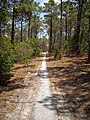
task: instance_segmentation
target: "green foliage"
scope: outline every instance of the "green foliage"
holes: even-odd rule
[[[39,40],[37,39],[32,39],[21,42],[17,44],[13,45],[9,42],[11,41],[7,39],[9,38],[2,37],[1,39],[0,37],[0,84],[6,84],[7,80],[6,82],[6,79],[9,79],[10,75],[10,72],[13,65],[14,61],[23,62],[27,64],[28,66],[28,64],[31,60],[32,58],[36,57],[39,53],[40,52],[39,45]]]
[[[33,48],[32,57],[38,56],[36,55],[39,55],[40,51],[39,44],[40,44],[40,40],[36,38],[32,38],[29,40],[27,40],[27,43],[31,46],[32,50]]]
[[[39,42],[38,39],[29,39],[31,40],[27,40],[19,43],[20,44],[15,44],[15,61],[22,62],[26,63],[28,66],[28,64],[31,60],[31,59],[39,54],[40,50],[38,44],[39,46]]]
[[[32,51],[33,51],[30,46],[26,43],[25,42],[21,42],[18,44],[16,44],[14,50],[15,48],[15,61],[28,63],[31,58]]]
[[[55,60],[58,56],[60,51],[59,48],[59,43],[55,43],[53,46],[53,53]]]
[[[88,45],[88,40],[83,40],[82,44],[80,46],[80,54],[83,55],[88,53],[88,48],[89,50]]]
[[[13,47],[8,39],[4,37],[0,38],[0,78],[3,79],[4,79],[8,76],[11,69],[13,65],[14,56]]]
[[[45,52],[48,50],[48,41],[49,43],[48,39],[42,38],[44,39],[40,39],[40,47],[44,53]]]

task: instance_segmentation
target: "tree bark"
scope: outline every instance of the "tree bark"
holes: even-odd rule
[[[28,39],[30,39],[30,28],[31,18],[29,18],[28,29]]]
[[[65,39],[67,42],[67,14],[65,20],[66,26],[65,24],[66,31],[65,29],[66,32]]]
[[[14,42],[14,33],[15,35],[14,31],[15,32],[14,28],[14,24],[15,14],[15,7],[13,7],[13,12],[12,23],[12,27],[11,40],[11,44],[15,43]]]
[[[50,22],[50,36],[49,49],[49,53],[53,52],[52,51],[52,17],[51,15]]]
[[[30,35],[32,39],[33,36],[33,29],[31,27]]]
[[[54,36],[53,40],[53,44],[55,44],[56,40],[56,29],[53,34],[54,34],[53,38]]]
[[[75,48],[74,49],[75,55],[79,55],[80,54],[79,43],[80,30],[81,26],[82,12],[83,4],[84,4],[83,0],[81,1],[79,0],[78,3],[79,1],[78,5],[78,9],[77,22],[76,30],[75,37]]]
[[[68,41],[68,30],[67,21],[68,17],[67,19],[67,15],[66,13],[65,24],[65,37],[66,43],[68,43],[67,39]],[[68,45],[67,44],[65,45],[66,57],[68,54]]]
[[[15,14],[15,6],[13,6],[13,10],[12,23],[12,27],[11,40],[11,44],[14,44],[14,37],[15,33],[14,26]],[[13,5],[15,5],[15,0],[14,0]]]
[[[36,27],[34,35],[35,38],[37,38],[37,36],[38,32],[37,27]]]
[[[61,13],[60,26],[60,42],[59,47],[60,51],[59,58],[61,58],[61,54],[62,44],[62,0],[61,0],[60,9]]]
[[[89,47],[88,54],[88,63],[90,63],[90,17],[89,19],[89,33],[88,46]]]
[[[21,40],[20,40],[22,43],[22,36],[23,24],[22,25],[23,19],[23,14],[22,12],[21,21]]]
[[[1,36],[1,19],[0,21],[0,38]]]

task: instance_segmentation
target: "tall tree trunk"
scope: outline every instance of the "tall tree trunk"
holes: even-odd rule
[[[78,12],[77,19],[77,23],[75,37],[75,46],[74,51],[75,49],[75,54],[78,55],[80,54],[79,43],[80,30],[81,24],[82,10],[83,5],[83,1],[79,1]]]
[[[37,38],[38,30],[37,32],[37,28],[36,26],[35,32],[35,36],[33,37]]]
[[[68,32],[67,19],[67,15],[66,13],[65,24],[65,35],[66,45],[65,45],[66,57],[68,54],[68,40],[67,42],[68,38]]]
[[[1,19],[0,21],[0,38],[1,36]]]
[[[14,42],[14,33],[15,35],[14,31],[15,33],[14,29],[14,25],[15,13],[15,7],[13,7],[13,12],[12,23],[12,27],[11,40],[11,44],[15,43]],[[15,1],[14,2],[15,4]]]
[[[49,53],[53,52],[52,51],[52,17],[51,15],[50,24],[50,36],[49,49]]]
[[[30,39],[30,28],[31,18],[29,18],[28,29],[28,39]]]
[[[32,36],[33,32],[32,34],[33,29],[31,27],[31,32],[30,33],[32,39],[33,34]]]
[[[61,0],[60,9],[61,13],[60,26],[60,42],[59,47],[60,51],[59,58],[61,58],[61,54],[62,44],[62,0]]]
[[[68,38],[67,31],[67,16],[66,14],[65,23],[65,28],[66,34],[65,32],[66,36],[65,34],[65,39],[67,42],[67,36]]]
[[[23,14],[22,12],[21,21],[21,40],[20,40],[22,43],[22,36],[23,24],[22,25],[23,21]]]
[[[36,15],[34,15],[34,27],[35,25],[34,30],[33,37],[36,38]]]
[[[88,63],[90,63],[90,17],[89,19],[89,35],[88,44],[89,48],[88,53]]]
[[[53,34],[54,34],[53,38],[54,36],[53,43],[54,45],[56,41],[56,29]]]

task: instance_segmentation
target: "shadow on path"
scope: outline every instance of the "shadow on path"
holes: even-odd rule
[[[77,62],[75,63],[74,61],[74,65],[72,64],[68,65],[70,66],[60,67],[48,67],[49,75],[50,78],[56,79],[56,81],[54,80],[53,79],[52,83],[54,87],[57,91],[58,94],[53,94],[52,99],[53,101],[54,99],[54,104],[57,108],[58,112],[59,115],[63,113],[64,116],[66,112],[68,116],[69,113],[73,114],[74,117],[75,115],[75,120],[89,120],[90,118],[90,71],[86,70],[86,66],[88,69],[90,66],[84,63],[83,62],[83,66],[81,63]]]

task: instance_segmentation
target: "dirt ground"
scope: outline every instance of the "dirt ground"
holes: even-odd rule
[[[37,88],[37,86],[38,82],[36,77],[38,77],[34,75],[38,73],[37,72],[41,64],[41,57],[37,57],[39,58],[34,59],[32,63],[31,63],[27,66],[24,64],[18,64],[20,63],[15,64],[11,73],[12,77],[11,78],[8,82],[8,85],[6,87],[2,86],[0,86],[0,120],[12,120],[12,119],[9,114],[13,113],[17,114],[13,111],[15,111],[15,108],[16,110],[18,105],[19,109],[25,109],[25,106],[22,106],[22,105],[24,102],[26,106],[26,102],[30,108],[31,104],[32,105],[34,95]],[[30,94],[28,94],[28,89],[29,91]],[[29,97],[29,100],[27,100],[28,98],[26,97]],[[18,109],[17,112],[19,111]],[[17,119],[17,116],[16,117]]]
[[[65,58],[65,57],[61,59],[63,60],[53,61],[55,60],[51,59],[52,58],[47,59],[47,63],[49,75],[50,80],[51,84],[52,94],[52,98],[56,107],[59,116],[59,120],[90,120],[90,64],[87,64],[87,59],[84,57],[77,57]]]
[[[90,120],[90,73],[90,64],[87,64],[86,59],[86,57],[73,57],[69,58],[63,58],[62,60],[58,60],[56,61],[51,58],[47,58],[47,67],[49,74],[50,81],[51,85],[52,95],[53,104],[55,104],[59,118],[59,120]],[[38,82],[37,75],[35,75],[40,67],[41,63],[41,57],[37,57],[39,58],[32,60],[34,61],[28,65],[30,66],[27,66],[23,64],[15,64],[11,73],[13,75],[12,76],[8,83],[7,87],[1,86],[0,87],[0,120],[12,120],[12,118],[13,117],[15,117],[15,119],[13,118],[13,120],[19,119],[22,120],[26,120],[27,112],[31,113],[29,112],[27,108],[32,108],[32,105],[35,93],[37,90]],[[30,114],[28,117],[29,117],[30,120]]]

